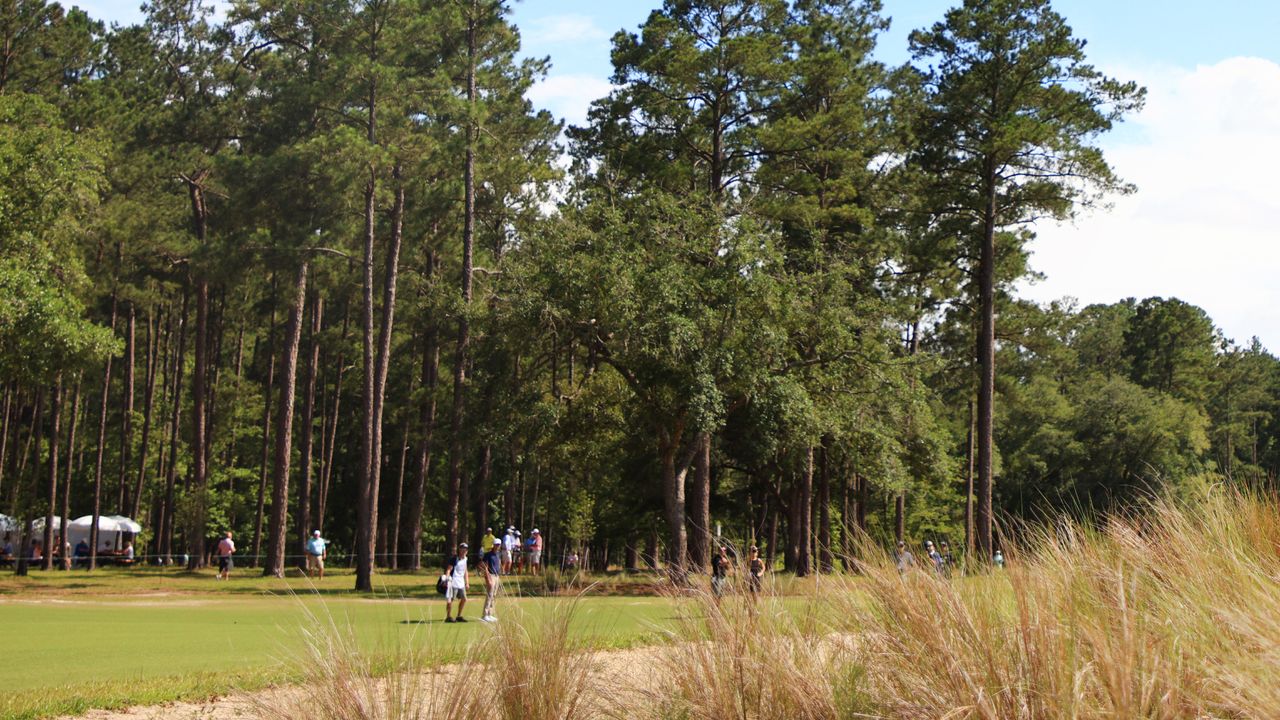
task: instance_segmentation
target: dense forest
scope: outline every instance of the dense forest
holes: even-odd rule
[[[265,574],[282,574],[316,527],[354,560],[357,588],[369,588],[375,568],[416,569],[489,527],[542,528],[552,560],[573,547],[591,567],[705,567],[714,534],[759,543],[769,562],[799,574],[836,570],[860,530],[877,541],[943,539],[986,558],[1006,520],[1128,507],[1154,491],[1193,499],[1219,485],[1273,486],[1280,467],[1280,361],[1258,343],[1226,339],[1202,309],[1172,298],[1125,299],[1110,305],[1036,304],[1019,298],[1036,224],[1104,210],[1108,197],[1133,191],[1105,160],[1097,140],[1143,104],[1144,90],[1091,67],[1081,40],[1045,0],[968,0],[910,36],[910,64],[886,67],[874,50],[889,21],[878,0],[668,0],[639,27],[613,36],[613,93],[594,102],[585,127],[567,127],[525,99],[549,61],[524,59],[504,0],[237,0],[223,16],[202,0],[151,0],[142,25],[115,28],[45,0],[11,0],[0,5],[0,507],[30,534],[34,518],[121,514],[141,520],[147,559],[203,565],[214,537],[229,529]]]

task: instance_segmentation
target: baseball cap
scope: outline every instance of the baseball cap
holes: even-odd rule
[[[469,548],[468,544],[464,542],[459,544],[458,547],[464,549]]]
[[[313,536],[317,536],[317,537],[321,535],[321,533],[318,529],[313,531]]]
[[[502,541],[500,539],[496,539],[492,542],[493,546],[500,546],[502,545]]]
[[[540,534],[540,531],[536,528],[532,530],[532,534]]]

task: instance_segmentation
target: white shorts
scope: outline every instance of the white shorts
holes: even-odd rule
[[[541,551],[535,550],[528,552],[530,564],[535,565],[541,565]]]

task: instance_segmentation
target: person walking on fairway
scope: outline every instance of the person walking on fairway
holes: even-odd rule
[[[309,577],[314,571],[319,578],[323,580],[328,541],[321,537],[321,530],[313,530],[312,536],[308,540],[305,546],[307,571]]]
[[[217,547],[217,552],[219,560],[219,572],[218,579],[225,580],[229,579],[230,573],[234,566],[233,556],[236,548],[233,539],[232,531],[225,531],[225,537],[220,540]]]
[[[446,623],[467,622],[463,616],[463,610],[465,606],[468,580],[467,560],[468,546],[465,542],[457,545],[457,554],[451,557],[445,566],[444,570],[448,578],[446,593]],[[452,612],[454,599],[458,601],[456,620]]]
[[[501,573],[501,563],[502,541],[498,539],[493,539],[489,548],[483,555],[481,567],[485,584],[486,594],[484,609],[481,620],[487,622],[494,622],[498,619],[494,614],[495,601],[500,587]]]

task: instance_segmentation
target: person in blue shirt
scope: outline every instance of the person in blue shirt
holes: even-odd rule
[[[936,550],[932,541],[926,541],[925,545],[928,557],[932,561],[935,572],[941,575],[944,571],[945,560],[941,554]]]
[[[327,556],[327,547],[328,541],[321,537],[321,533],[318,529],[313,531],[311,538],[307,540],[305,548],[307,564],[307,572],[310,577],[315,572],[320,580],[324,578],[324,562]]]
[[[493,614],[497,594],[500,586],[502,567],[502,539],[494,539],[491,546],[484,554],[482,558],[481,567],[486,589],[486,597],[483,614],[481,620],[487,622],[495,622],[498,618]]]

